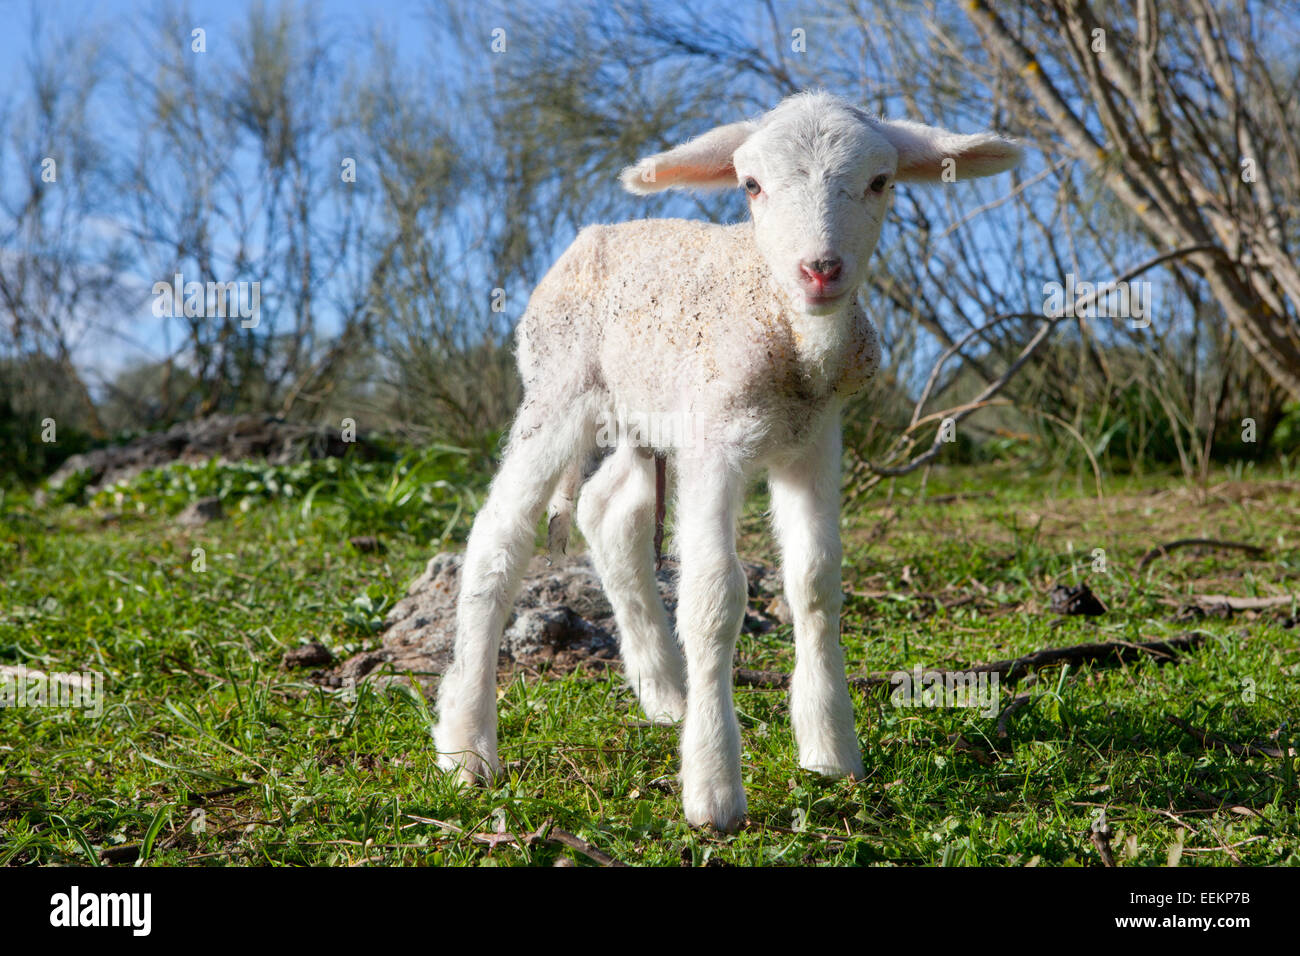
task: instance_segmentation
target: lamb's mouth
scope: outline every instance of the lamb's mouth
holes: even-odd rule
[[[834,294],[818,294],[804,293],[803,297],[807,311],[822,314],[840,305],[845,298],[846,293],[842,291]]]

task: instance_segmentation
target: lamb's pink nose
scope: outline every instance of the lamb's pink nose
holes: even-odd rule
[[[836,257],[829,257],[807,262],[800,262],[800,271],[805,278],[819,289],[835,280],[840,276],[842,269],[842,260]]]

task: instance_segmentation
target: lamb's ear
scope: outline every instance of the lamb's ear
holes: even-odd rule
[[[732,159],[734,152],[758,127],[753,121],[743,121],[718,127],[668,151],[642,159],[622,172],[620,179],[627,191],[638,194],[648,194],[672,188],[697,189],[720,188],[736,185],[736,173]]]
[[[1018,165],[1023,160],[1023,149],[1018,143],[993,133],[959,134],[923,124],[906,121],[877,121],[872,125],[888,138],[899,154],[896,180],[918,182],[944,182],[988,176],[1006,171]]]

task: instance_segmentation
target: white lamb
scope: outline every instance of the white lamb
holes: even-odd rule
[[[682,798],[688,823],[733,831],[746,817],[740,735],[732,699],[732,658],[746,603],[746,582],[735,548],[735,518],[748,475],[766,467],[796,650],[790,706],[801,766],[826,775],[862,777],[863,765],[839,640],[841,549],[839,530],[842,402],[875,374],[880,358],[877,334],[856,300],[897,181],[947,181],[998,174],[1021,161],[1021,147],[994,134],[959,135],[921,124],[878,120],[833,95],[815,91],[790,97],[758,119],[725,125],[624,171],[622,184],[633,193],[740,186],[748,193],[753,221],[726,226],[679,220],[646,220],[584,229],[534,291],[518,331],[518,363],[526,391],[501,466],[470,535],[462,571],[454,662],[442,681],[435,738],[441,766],[472,782],[499,770],[495,682],[499,642],[533,547],[537,521],[549,500],[553,530],[562,539],[579,485],[578,521],[616,616],[626,675],[648,718],[660,722],[682,721]],[[654,583],[655,455],[669,456],[675,479],[675,544],[681,567],[676,641]],[[626,437],[583,485],[584,470],[596,460],[601,425],[627,413],[689,421],[691,442],[642,448]]]

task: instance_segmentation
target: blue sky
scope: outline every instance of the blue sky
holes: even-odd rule
[[[231,38],[258,0],[191,0],[180,4],[156,0],[0,0],[0,16],[7,27],[0,35],[0,103],[19,102],[29,94],[25,73],[33,51],[33,30],[38,21],[42,26],[42,43],[72,35],[99,39],[110,65],[126,65],[147,74],[150,61],[161,58],[150,47],[154,37],[150,29],[164,11],[183,9],[189,14],[184,21],[206,31],[206,69],[239,62]],[[362,61],[372,50],[371,39],[377,30],[394,49],[403,66],[433,73],[484,68],[469,53],[445,41],[447,25],[438,4],[423,0],[390,0],[380,3],[357,3],[346,0],[308,0],[300,5],[314,10],[320,23],[342,41],[339,53],[347,60]],[[152,315],[146,293],[155,281],[171,281],[170,271],[165,275],[131,275],[131,281],[141,292],[133,306],[123,302],[121,313],[95,318],[91,324],[110,331],[92,332],[80,340],[75,350],[78,361],[109,377],[123,367],[138,361],[164,357],[178,341],[179,330]],[[120,136],[124,149],[130,149],[136,132],[126,119],[119,89],[110,85],[98,94],[96,130]],[[728,7],[707,1],[696,6],[724,18],[732,15]],[[178,45],[190,45],[189,27],[175,37]],[[328,332],[333,321],[327,314],[321,318],[321,330]],[[106,219],[102,231],[107,236],[118,226]],[[562,247],[569,236],[557,234],[553,237]],[[534,0],[542,4],[564,0]]]
[[[100,39],[108,59],[139,68],[148,64],[151,54],[145,41],[151,24],[163,9],[186,9],[189,21],[206,32],[207,55],[218,65],[226,55],[235,62],[228,43],[233,28],[244,19],[257,0],[196,0],[181,4],[164,4],[156,0],[0,0],[0,79],[0,104],[12,104],[29,93],[25,75],[32,52],[33,28],[39,20],[48,41],[71,32]],[[350,42],[368,48],[373,31],[377,26],[403,61],[415,64],[443,61],[456,52],[436,48],[435,25],[430,19],[428,0],[400,0],[371,4],[332,0],[313,0],[305,5],[319,11],[321,21],[343,38],[344,51]],[[130,313],[102,318],[94,324],[120,331],[121,335],[93,332],[77,342],[77,360],[107,376],[137,361],[163,357],[168,352],[166,321],[153,318],[148,300]],[[114,113],[122,104],[100,94],[99,109],[105,110],[103,128],[125,134],[124,142],[130,142],[130,129],[123,123],[113,121]],[[153,281],[171,276],[135,276],[141,290],[147,290]],[[188,33],[177,40],[188,46]]]
[[[9,28],[0,34],[0,82],[10,89],[29,52],[33,18],[38,15],[59,34],[69,27],[101,37],[111,55],[139,69],[155,55],[142,39],[164,5],[155,0],[102,0],[97,3],[55,0],[33,4],[30,0],[0,0],[0,14]],[[370,38],[376,26],[393,45],[402,64],[419,68],[483,68],[450,44],[437,42],[440,24],[431,19],[435,7],[425,0],[400,0],[371,4],[332,0],[316,0],[308,5],[317,11],[320,22],[344,39],[344,55],[350,57],[349,43],[354,45],[358,58],[370,49]],[[128,330],[143,349],[104,336],[84,343],[78,357],[106,374],[130,361],[160,357],[168,351],[164,322],[152,316],[144,294],[135,312],[111,317],[115,325]],[[206,29],[208,67],[238,62],[230,44],[231,27],[244,19],[255,0],[194,0],[186,5],[192,25]],[[753,0],[737,5],[717,0],[707,0],[701,5],[717,28],[757,29],[759,42],[770,42],[764,13],[758,21],[739,15],[745,10],[761,10]],[[957,213],[977,207],[980,193],[975,187],[963,187]],[[984,216],[969,228],[977,242],[987,236]],[[169,275],[137,277],[141,288],[146,292],[154,281],[172,279]],[[899,29],[924,30],[924,25],[908,22]],[[1005,182],[983,187],[999,194]],[[786,15],[791,5],[777,3],[777,10]],[[109,101],[103,106],[110,111],[122,105]],[[178,43],[188,44],[188,34],[176,38]],[[566,236],[550,236],[562,246]],[[1013,277],[1008,277],[1008,287],[1014,287]],[[328,317],[321,324],[328,331]]]
[[[124,39],[122,27],[146,20],[161,7],[156,0],[0,0],[0,15],[6,28],[0,35],[0,60],[5,81],[10,80],[29,49],[30,28],[35,14],[53,24],[72,21],[102,26],[115,40]],[[356,3],[345,0],[315,0],[313,5],[343,29],[353,28],[360,35],[376,20],[384,23],[404,54],[417,55],[428,45],[427,4],[424,0],[386,0],[380,3]],[[186,6],[194,15],[195,25],[208,30],[210,52],[220,54],[220,37],[231,24],[242,19],[251,4],[248,0],[191,0]]]

